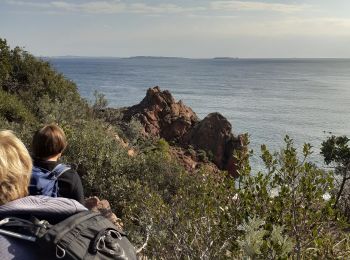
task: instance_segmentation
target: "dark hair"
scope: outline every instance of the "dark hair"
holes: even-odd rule
[[[60,127],[55,124],[50,124],[45,126],[36,132],[33,137],[32,144],[33,156],[41,159],[45,159],[51,156],[54,156],[64,151],[67,145],[66,138],[64,132]]]

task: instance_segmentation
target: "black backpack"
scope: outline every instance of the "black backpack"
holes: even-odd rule
[[[38,255],[38,259],[49,259],[76,260],[80,259],[93,260],[105,260],[109,259],[132,260],[137,259],[135,250],[123,231],[118,230],[116,226],[99,213],[94,213],[90,211],[83,211],[68,218],[62,221],[57,224],[53,225],[44,220],[39,220],[33,217],[29,220],[13,217],[5,218],[0,221],[0,234],[7,235],[31,241],[37,246]]]

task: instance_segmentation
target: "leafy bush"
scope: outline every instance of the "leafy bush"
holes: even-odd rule
[[[7,44],[6,40],[4,40],[0,38],[0,86],[5,82],[8,80],[11,68],[10,59],[9,61],[10,53],[10,49],[8,45]]]
[[[253,259],[261,258],[266,259],[276,259],[280,258],[284,259],[291,255],[292,251],[294,247],[294,243],[287,235],[283,235],[284,231],[282,226],[273,225],[271,232],[264,229],[265,221],[258,219],[253,218],[239,226],[239,229],[243,231],[244,235],[241,240],[238,241],[240,247],[243,255]]]
[[[1,90],[0,91],[0,115],[8,121],[11,122],[15,122],[24,124],[25,123],[29,124],[35,122],[35,117],[29,112],[27,108],[17,96],[13,95],[12,95]]]
[[[337,236],[342,233],[340,224],[335,219],[336,212],[332,206],[334,203],[334,197],[325,200],[325,195],[333,190],[333,177],[332,173],[319,169],[313,164],[307,161],[311,153],[311,146],[308,144],[304,144],[303,155],[299,158],[292,140],[287,136],[285,139],[286,146],[278,153],[271,154],[263,144],[262,149],[262,158],[266,167],[266,172],[260,172],[253,176],[248,172],[242,172],[239,181],[240,190],[238,196],[243,204],[242,207],[242,214],[244,218],[257,217],[266,221],[265,230],[273,230],[273,225],[283,226],[287,236],[294,241],[295,245],[294,249],[291,255],[298,258],[306,257],[331,258],[338,254],[342,255],[343,252],[339,251],[335,252],[324,248],[330,245],[324,242],[328,238],[334,246],[338,238]],[[317,254],[311,254],[310,251],[317,252]],[[337,235],[334,234],[334,230],[337,230]],[[349,256],[349,251],[345,253]]]
[[[348,144],[350,140],[347,136],[332,136],[327,138],[322,144],[321,153],[324,157],[325,163],[332,166],[336,175],[336,181],[338,181],[335,191],[336,193],[334,207],[339,207],[347,218],[350,219],[350,187],[348,181],[350,177],[350,148]]]
[[[197,151],[197,156],[200,161],[204,162],[208,162],[208,159],[206,151],[205,151],[201,149]]]

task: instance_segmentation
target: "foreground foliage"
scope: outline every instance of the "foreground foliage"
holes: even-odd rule
[[[347,227],[343,212],[335,205],[341,200],[333,173],[319,169],[307,159],[313,151],[307,143],[299,156],[291,138],[286,137],[281,152],[272,153],[263,145],[261,151],[265,167],[259,172],[252,172],[249,163],[250,151],[244,150],[235,154],[240,171],[240,179],[234,180],[224,172],[213,175],[205,166],[195,174],[189,174],[172,159],[169,145],[163,140],[145,140],[139,133],[139,124],[134,121],[130,124],[118,123],[112,125],[105,123],[99,112],[107,105],[102,95],[96,93],[96,103],[90,106],[79,95],[75,85],[53,70],[48,63],[37,59],[18,48],[10,49],[5,41],[0,39],[0,127],[13,130],[30,146],[30,140],[34,131],[44,123],[57,122],[63,127],[70,143],[63,160],[76,164],[78,172],[82,175],[86,195],[108,199],[117,215],[121,217],[132,241],[140,250],[142,255],[156,259],[259,259],[314,258],[350,258],[349,234],[343,230]],[[135,156],[130,156],[117,138],[117,134],[126,138],[136,151]],[[326,155],[327,148],[324,152],[326,160],[334,161],[335,157]],[[324,147],[332,147],[332,143],[325,143]]]

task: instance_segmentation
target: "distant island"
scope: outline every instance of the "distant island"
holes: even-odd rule
[[[237,60],[240,58],[236,57],[215,57],[212,59],[217,60]]]

